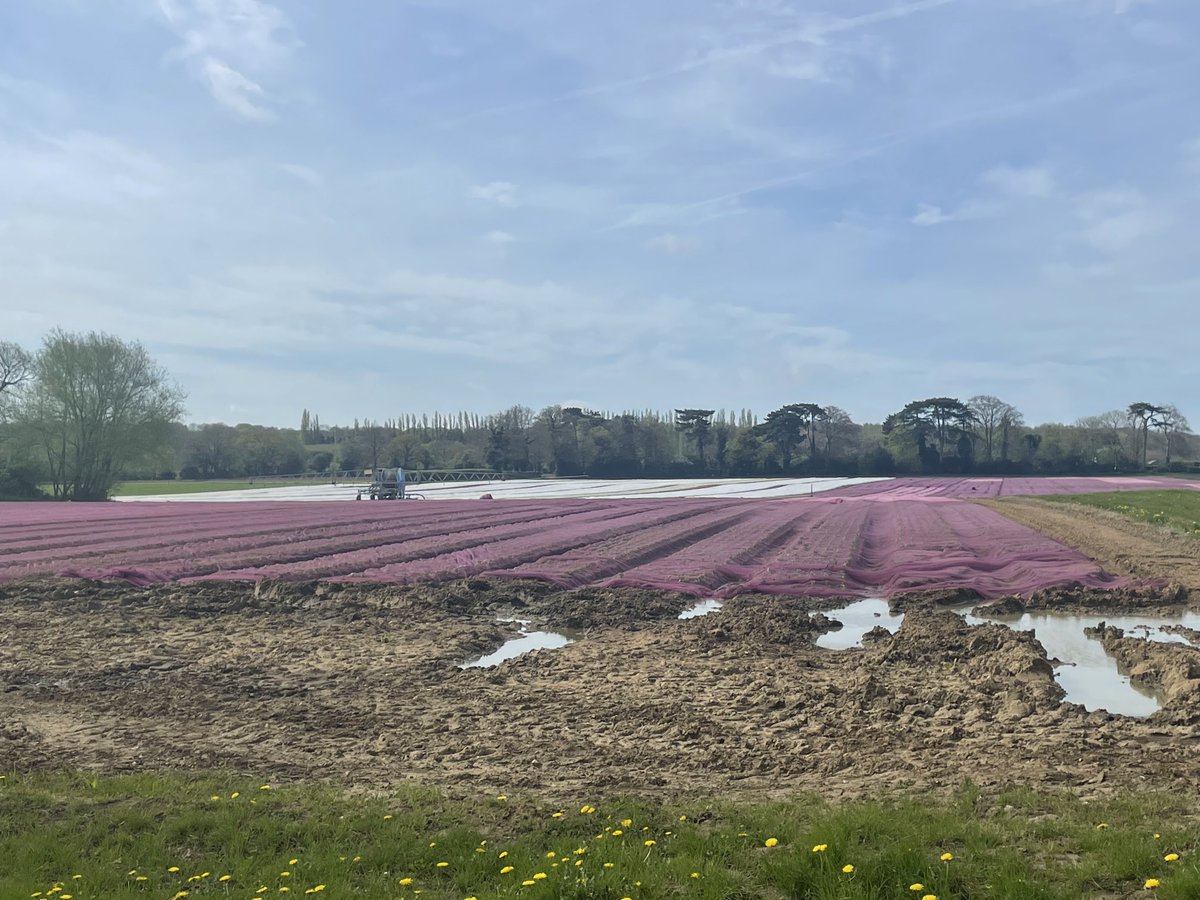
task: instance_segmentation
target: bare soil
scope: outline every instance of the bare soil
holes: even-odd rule
[[[830,608],[829,601],[741,597],[709,617],[676,620],[691,598],[663,592],[562,592],[543,585],[478,579],[441,586],[396,587],[218,583],[140,588],[71,580],[0,584],[0,770],[69,767],[116,772],[144,769],[221,769],[268,779],[333,778],[371,788],[415,780],[474,791],[529,792],[566,799],[595,794],[680,792],[767,797],[808,790],[833,798],[908,789],[949,790],[969,778],[985,786],[1015,783],[1066,786],[1088,796],[1120,786],[1173,787],[1194,794],[1200,781],[1200,695],[1192,688],[1200,651],[1182,646],[1166,654],[1122,635],[1119,648],[1147,681],[1158,678],[1168,698],[1164,711],[1145,721],[1116,717],[1064,703],[1044,651],[1033,637],[995,624],[972,628],[934,602],[912,602],[897,636],[876,635],[865,649],[830,651],[814,647],[815,636],[833,624],[807,612]],[[541,651],[488,670],[458,668],[514,635],[518,625],[497,620],[511,615],[584,629],[582,640],[561,650]]]
[[[1117,513],[1076,504],[1064,504],[1029,498],[1010,498],[999,500],[979,501],[984,505],[1016,521],[1077,549],[1099,563],[1110,572],[1146,580],[1160,579],[1193,590],[1200,590],[1200,541],[1164,528],[1132,520]]]

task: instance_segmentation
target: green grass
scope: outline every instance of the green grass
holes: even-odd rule
[[[61,774],[5,777],[0,783],[0,896],[123,900],[182,897],[352,897],[457,899],[518,897],[536,900],[693,897],[708,900],[767,898],[991,898],[1032,900],[1139,892],[1146,878],[1159,878],[1161,898],[1200,897],[1199,836],[1195,804],[1177,795],[1147,793],[1088,803],[1071,798],[1016,791],[986,796],[968,786],[950,801],[826,804],[810,799],[757,804],[625,801],[583,797],[563,808],[522,797],[454,799],[430,790],[409,787],[387,797],[354,796],[324,785],[262,786],[246,779],[148,775],[108,778]]]
[[[112,497],[125,496],[170,495],[174,494],[288,487],[302,485],[330,485],[330,478],[317,476],[312,478],[299,478],[284,480],[265,479],[215,480],[191,481],[184,480],[168,481],[132,481],[119,484],[110,492]]]
[[[1046,500],[1088,506],[1119,513],[1132,519],[1175,529],[1200,538],[1200,490],[1157,490],[1075,495],[1053,495],[1042,498]]]

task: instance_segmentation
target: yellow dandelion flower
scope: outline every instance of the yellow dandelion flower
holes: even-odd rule
[[[449,867],[450,863],[445,861],[441,861],[436,863],[436,868],[445,868]]]
[[[822,843],[815,845],[812,849],[812,853],[821,853],[826,852],[828,848],[827,844]]]
[[[603,863],[603,868],[608,869],[610,869],[614,867],[614,863],[610,862],[607,862]]]
[[[616,829],[611,832],[614,837],[623,835],[624,831],[620,829]]]
[[[1160,885],[1159,879],[1153,878],[1147,878],[1144,883],[1144,889],[1151,890],[1158,888]]]
[[[631,827],[633,823],[631,819],[627,818],[620,821],[621,826],[626,828]]]
[[[278,892],[290,892],[290,887],[284,886],[282,886],[278,888]]]
[[[765,840],[764,845],[769,848],[777,846],[779,842],[777,838],[771,837]]]
[[[922,900],[938,900],[937,896],[933,894],[927,894],[922,897]]]
[[[220,882],[226,882],[230,881],[232,876],[228,874],[226,874],[219,877],[218,880]]]
[[[212,873],[205,871],[207,872],[202,872],[198,877],[202,879],[203,878],[209,877]]]
[[[500,869],[500,874],[508,874],[514,871],[514,867],[510,865],[506,865]]]
[[[562,818],[564,814],[560,811],[556,812],[554,812],[551,816],[551,817],[556,819],[558,818]]]
[[[924,890],[924,885],[918,882],[910,885],[909,890],[914,892],[918,892]]]
[[[180,868],[176,866],[172,866],[167,869],[167,872],[172,874],[180,872]]]
[[[699,872],[691,872],[690,877],[694,879],[698,879],[701,877]]]
[[[61,896],[61,900],[72,900],[73,895],[71,894],[64,893],[59,896]]]
[[[503,859],[507,857],[509,855],[508,851],[501,851],[498,856],[499,859]]]
[[[687,817],[684,813],[679,816],[679,821],[681,822],[685,822],[687,821]]]
[[[522,882],[522,886],[529,887],[527,886],[532,886],[536,884],[536,882],[532,880],[527,879]]]
[[[222,798],[218,795],[212,795],[210,798],[211,801],[220,801]]]
[[[399,884],[402,886],[409,886],[413,884],[413,879],[410,877],[406,877],[399,880]]]
[[[647,839],[649,840],[644,841],[644,846],[648,847],[652,847],[656,845],[656,841],[652,839]]]
[[[542,872],[538,872],[533,875],[533,880],[544,880],[548,877],[546,873]]]
[[[289,860],[288,864],[292,866],[293,866],[297,865],[299,861],[298,858],[294,858]]]
[[[575,861],[574,866],[579,867],[583,865],[583,859],[579,859]]]
[[[267,791],[271,789],[271,786],[268,784],[262,784],[264,785],[260,785],[259,790],[262,791]]]
[[[855,871],[855,867],[851,864],[847,864],[842,867],[842,872],[846,874],[851,874]]]
[[[383,820],[386,821],[391,820],[395,817],[391,814],[388,814],[383,816]]]
[[[944,862],[948,862],[954,860],[954,855],[950,852],[945,852],[940,855],[940,860]]]
[[[555,851],[550,851],[545,854],[546,858],[551,859],[555,858],[557,856],[556,855]]]
[[[137,869],[133,869],[128,872],[127,875],[132,876],[136,875],[138,871]]]
[[[1168,854],[1163,857],[1165,861],[1170,862],[1174,862],[1179,860],[1179,854],[1174,852]]]
[[[135,878],[135,882],[144,882],[148,880],[148,876],[138,876]]]
[[[1155,839],[1159,839],[1161,838],[1161,834],[1157,832],[1153,834],[1153,838]]]
[[[236,799],[240,796],[240,792],[236,792],[231,793],[230,798],[231,799]]]
[[[361,856],[354,856],[351,861],[355,863],[361,862],[362,858]]]
[[[290,871],[284,870],[286,871],[281,871],[279,874],[280,877],[290,877],[291,873]]]

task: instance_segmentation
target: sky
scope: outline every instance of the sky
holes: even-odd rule
[[[141,342],[187,392],[187,420],[297,426],[305,407],[330,424],[452,409],[479,413],[560,403],[601,409],[750,408],[760,415],[792,401],[839,405],[857,421],[876,423],[914,398],[995,394],[1019,407],[1029,422],[1069,421],[1140,401],[1173,404],[1200,421],[1200,53],[1200,6],[1189,0],[358,0],[0,0],[0,338],[35,349],[48,330],[103,331]]]

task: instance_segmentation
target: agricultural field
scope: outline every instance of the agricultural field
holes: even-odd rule
[[[408,584],[481,576],[543,580],[569,589],[587,586],[672,589],[699,596],[731,596],[748,592],[795,596],[888,596],[907,590],[967,587],[989,598],[1071,583],[1097,588],[1125,584],[1082,554],[979,505],[936,495],[922,497],[886,481],[881,491],[859,495],[832,492],[801,500],[761,502],[686,499],[348,503],[8,505],[0,522],[0,579],[61,575],[137,582],[276,579]]]
[[[1078,495],[1048,496],[1047,500],[1074,503],[1120,514],[1135,520],[1155,525],[1161,525],[1200,538],[1200,491],[1192,490],[1164,490],[1140,491],[1132,495],[1121,493],[1105,493]]]
[[[1149,523],[1023,494],[1135,490],[1148,480],[891,479],[776,499],[660,496],[375,502],[156,502],[0,505],[0,851],[0,896],[113,898],[287,895],[465,898],[923,898],[1196,895],[1200,701],[1200,543]],[[1090,659],[1056,655],[1016,617],[1067,616]],[[493,652],[550,635],[559,640],[492,666]],[[1112,712],[1117,692],[1147,701],[1140,712]],[[859,602],[882,607],[857,625],[848,613]]]

